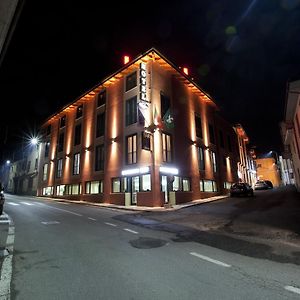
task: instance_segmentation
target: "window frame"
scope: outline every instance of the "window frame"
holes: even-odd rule
[[[73,170],[73,175],[79,175],[80,173],[80,159],[81,157],[80,152],[78,152],[74,154],[73,157],[73,165],[72,172]]]
[[[128,75],[126,76],[125,81],[125,92],[127,92],[131,90],[136,87],[137,87],[137,72],[136,70],[134,71]],[[136,77],[135,78],[135,83],[131,84],[129,84],[129,78],[133,77],[132,78]]]
[[[173,158],[173,156],[172,149],[173,151],[172,142],[172,135],[168,133],[164,132],[163,131],[161,136],[162,138],[162,158],[163,162],[168,162],[166,163],[172,162]],[[170,147],[168,150],[168,145],[170,145]],[[169,142],[168,140],[169,137]]]
[[[136,164],[138,159],[137,160],[138,144],[137,133],[135,133],[128,136],[126,136],[126,164],[129,165]],[[131,139],[131,147],[131,152],[129,152],[129,141]],[[135,139],[135,144],[134,142]]]

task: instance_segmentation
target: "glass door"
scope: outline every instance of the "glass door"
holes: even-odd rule
[[[131,203],[132,205],[136,205],[137,203],[137,192],[139,192],[139,176],[133,176],[135,177],[131,177]]]

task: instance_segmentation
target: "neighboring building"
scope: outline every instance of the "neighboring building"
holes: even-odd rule
[[[217,114],[218,109],[211,97],[207,94],[191,79],[156,50],[150,49],[96,86],[72,103],[66,106],[48,119],[42,126],[43,140],[39,164],[39,174],[38,195],[49,196],[122,205],[163,206],[167,203],[171,204],[180,203],[220,194],[227,191],[231,183],[237,180],[237,143],[235,133],[231,125]]]
[[[270,157],[271,158],[260,158],[256,159],[257,175],[258,179],[261,180],[267,180],[271,181],[274,187],[277,187],[281,185],[280,172],[275,159]]]
[[[285,107],[284,121],[281,124],[281,134],[285,150],[285,158],[291,158],[293,163],[294,175],[295,184],[298,191],[300,191],[300,80],[288,83],[287,92]]]
[[[38,171],[38,158],[39,154],[38,153],[39,149],[35,146],[28,146],[22,153],[22,158],[14,161],[10,163],[9,170],[8,179],[7,192],[15,194],[32,195],[37,195]]]
[[[238,125],[235,125],[234,129],[237,135],[238,142],[239,156],[240,158],[238,164],[238,176],[240,181],[245,182],[253,186],[257,180],[257,174],[256,167],[254,150],[252,149],[248,149],[247,146],[249,143],[249,139],[244,129],[241,124],[236,124]]]
[[[293,169],[292,160],[288,158],[284,158],[281,156],[279,156],[279,161],[281,173],[282,184],[285,185],[295,184],[294,175]]]

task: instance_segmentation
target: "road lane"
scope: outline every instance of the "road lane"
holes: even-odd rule
[[[291,281],[279,282],[258,277],[255,272],[243,273],[249,267],[242,257],[239,258],[242,268],[236,266],[235,255],[221,250],[192,243],[174,242],[174,235],[168,232],[156,231],[123,222],[111,217],[128,212],[110,211],[106,209],[70,204],[62,210],[56,210],[49,207],[61,208],[61,203],[48,203],[40,206],[34,199],[33,205],[20,207],[16,206],[7,207],[10,214],[14,216],[16,227],[16,240],[14,264],[13,296],[17,299],[75,299],[188,299],[241,299],[293,299],[289,291],[284,290],[284,286],[289,285]],[[233,265],[233,271],[229,272],[220,267],[191,256],[190,252],[198,253]],[[167,242],[156,248],[152,247],[158,239]],[[56,221],[61,223],[44,225],[41,220]],[[136,234],[123,230],[126,228],[136,232]],[[93,217],[98,221],[92,222],[88,219]],[[16,202],[21,202],[19,198],[14,198]],[[107,223],[117,225],[109,227]],[[71,214],[64,210],[76,213]],[[32,287],[32,282],[37,283]],[[29,197],[26,202],[30,201]]]

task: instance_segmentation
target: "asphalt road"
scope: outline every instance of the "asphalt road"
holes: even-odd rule
[[[165,222],[158,227],[156,220],[131,212],[56,202],[34,198],[6,195],[5,212],[14,220],[15,234],[11,289],[11,299],[52,299],[201,299],[300,299],[300,273],[298,264],[284,263],[244,255],[199,241],[182,238],[191,234],[190,227],[186,232],[182,225]],[[204,204],[204,208],[212,204]]]

